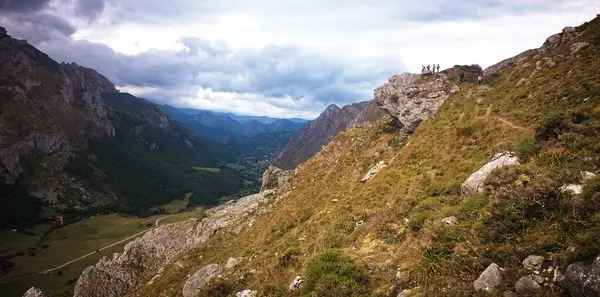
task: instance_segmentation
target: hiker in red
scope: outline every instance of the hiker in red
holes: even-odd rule
[[[427,70],[429,73],[430,69],[430,65],[427,65]]]

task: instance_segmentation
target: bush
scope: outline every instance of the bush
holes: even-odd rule
[[[369,281],[362,268],[349,258],[340,255],[336,252],[328,252],[314,256],[312,260],[308,262],[306,270],[306,281],[302,290],[303,296],[334,297],[357,297],[368,296],[369,290]]]
[[[420,212],[410,217],[408,224],[409,228],[414,232],[419,232],[422,227],[427,217],[426,213],[422,212]]]
[[[524,160],[526,160],[536,155],[539,151],[539,147],[536,141],[532,138],[526,138],[517,144],[516,149],[516,153],[518,157]]]

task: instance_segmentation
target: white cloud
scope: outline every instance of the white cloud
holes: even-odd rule
[[[65,60],[72,56],[78,63],[95,67],[134,94],[181,106],[225,110],[248,114],[315,116],[330,103],[344,104],[371,99],[373,88],[382,83],[392,74],[407,71],[418,72],[421,64],[439,63],[444,68],[459,64],[478,64],[485,67],[529,49],[540,46],[549,35],[559,32],[563,27],[578,25],[595,17],[600,8],[600,1],[594,0],[371,0],[324,1],[320,0],[203,0],[107,0],[100,14],[92,21],[85,15],[77,14],[76,1],[53,0],[49,9],[56,15],[65,15],[78,31],[71,37],[81,44],[102,43],[117,52],[106,56],[99,55],[108,51],[93,51],[98,56],[80,53],[88,47],[72,46],[72,52],[60,53],[62,43],[44,43],[41,48]],[[118,61],[119,67],[107,67],[112,59]],[[132,75],[143,76],[133,80]]]

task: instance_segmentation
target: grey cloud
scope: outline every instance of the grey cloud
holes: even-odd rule
[[[100,14],[101,14],[104,9],[105,1],[103,0],[79,0],[77,4],[76,5],[76,12],[81,15],[86,17],[89,19],[94,19]]]
[[[46,7],[51,0],[0,0],[0,11],[21,13],[28,12],[33,12],[38,11]]]
[[[76,32],[76,28],[66,20],[56,16],[39,12],[33,13],[21,13],[23,14],[12,13],[4,15],[5,25],[10,34],[18,38],[26,39],[34,45],[43,42],[59,39],[70,36]]]

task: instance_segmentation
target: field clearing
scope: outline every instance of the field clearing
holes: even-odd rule
[[[4,297],[21,296],[30,286],[35,286],[54,296],[72,296],[72,290],[77,278],[85,267],[92,265],[104,256],[110,256],[116,252],[121,252],[129,240],[99,252],[47,274],[37,272],[57,267],[77,258],[136,234],[154,228],[157,219],[162,218],[158,224],[162,225],[185,220],[196,217],[203,217],[203,208],[195,208],[171,215],[159,215],[143,218],[115,214],[90,217],[76,223],[59,228],[49,233],[46,240],[39,242],[43,234],[55,225],[48,223],[35,226],[28,231],[34,232],[35,236],[28,235],[8,230],[0,231],[0,255],[12,254],[20,251],[26,254],[9,260],[16,264],[13,271],[0,276],[0,290]],[[179,203],[171,202],[169,206],[165,205],[165,209],[180,211],[184,201],[186,208],[191,194],[183,200],[178,200]],[[28,247],[34,247],[35,256],[28,254]],[[43,243],[49,246],[42,249]]]
[[[220,172],[220,168],[204,167],[198,167],[194,166],[193,169],[200,171],[214,172],[215,173]]]

